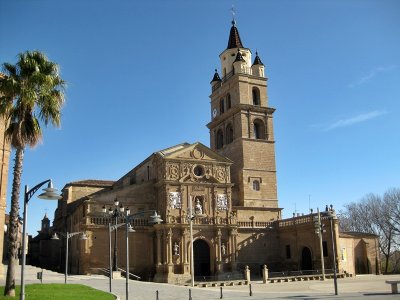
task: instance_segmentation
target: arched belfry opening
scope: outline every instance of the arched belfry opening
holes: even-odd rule
[[[193,246],[194,254],[193,252],[194,260],[194,273],[195,277],[211,276],[210,252],[210,248],[207,242],[201,239],[197,240],[193,242]]]

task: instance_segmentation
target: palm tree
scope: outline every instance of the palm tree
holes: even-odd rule
[[[42,139],[40,120],[46,125],[50,124],[59,127],[61,117],[61,108],[64,102],[65,83],[59,75],[58,65],[52,62],[42,53],[38,51],[27,51],[18,55],[18,61],[15,65],[7,63],[2,64],[4,74],[0,79],[0,115],[7,123],[5,134],[7,139],[15,151],[15,160],[13,172],[13,177],[11,201],[11,208],[9,222],[9,238],[8,253],[9,261],[4,295],[15,296],[15,271],[18,251],[17,247],[20,185],[23,166],[24,150],[26,146],[34,147]]]

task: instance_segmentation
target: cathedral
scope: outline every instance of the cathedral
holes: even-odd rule
[[[182,143],[153,153],[142,162],[116,181],[92,180],[72,181],[63,187],[63,199],[59,200],[52,227],[42,244],[47,254],[50,246],[52,255],[31,254],[37,264],[52,265],[53,269],[63,270],[65,262],[65,238],[49,243],[50,233],[85,232],[88,239],[70,238],[68,268],[70,273],[90,274],[107,272],[111,255],[111,241],[113,249],[113,267],[125,269],[126,246],[125,229],[116,229],[111,233],[108,226],[124,222],[128,208],[132,217],[130,223],[136,232],[129,234],[129,271],[144,280],[181,284],[188,284],[193,271],[195,278],[210,278],[223,279],[227,275],[241,274],[247,266],[253,276],[259,276],[265,264],[271,273],[285,271],[320,270],[323,261],[326,269],[334,269],[334,248],[338,273],[379,273],[379,259],[377,237],[372,235],[339,232],[338,220],[332,207],[321,213],[321,223],[327,230],[322,233],[322,243],[316,233],[315,224],[316,212],[311,211],[306,215],[295,215],[288,219],[282,219],[282,209],[278,205],[273,120],[275,109],[269,106],[267,78],[264,65],[259,54],[244,46],[236,22],[232,21],[227,46],[220,55],[220,71],[216,70],[211,81],[210,121],[207,125],[210,135],[210,147],[199,143]],[[154,211],[158,213],[163,221],[157,224],[149,223],[149,215]],[[41,252],[40,241],[36,238],[34,250]]]

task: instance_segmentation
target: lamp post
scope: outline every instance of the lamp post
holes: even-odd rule
[[[66,245],[65,264],[65,278],[64,282],[65,284],[67,283],[68,269],[68,258],[69,246],[68,242],[70,238],[76,235],[81,234],[80,240],[87,240],[87,235],[83,232],[76,232],[70,233],[66,232],[65,234],[60,232],[59,234],[64,237],[66,238]],[[51,239],[54,240],[60,240],[55,232]]]
[[[320,255],[321,263],[322,275],[322,279],[323,281],[325,280],[325,276],[324,257],[323,250],[322,233],[326,231],[323,230],[323,226],[321,223],[321,218],[319,208],[317,208],[317,216],[314,216],[314,225],[315,233],[318,234],[319,239]]]
[[[329,210],[327,212],[330,222],[331,237],[332,245],[333,260],[334,280],[334,285],[335,295],[338,295],[337,277],[336,258],[335,242],[333,226],[333,219],[336,218],[336,215],[332,205],[331,205]]]
[[[150,210],[138,212],[130,216],[130,211],[127,207],[126,210],[118,210],[121,212],[126,212],[119,215],[120,218],[122,215],[125,219],[125,223],[117,223],[112,226],[110,222],[108,225],[109,237],[109,268],[110,272],[109,277],[109,288],[110,294],[112,291],[112,273],[111,250],[111,232],[116,230],[120,227],[125,225],[126,231],[126,300],[130,299],[129,298],[129,233],[135,232],[135,231],[130,223],[132,220],[146,213],[154,213],[150,218],[149,224],[157,224],[163,221],[160,217],[155,210]],[[104,214],[106,211],[105,205],[102,209]],[[116,253],[114,250],[114,256]],[[119,203],[115,204],[118,205]]]
[[[46,191],[38,196],[38,198],[46,200],[57,200],[63,197],[57,193],[57,189],[53,188],[51,178],[38,184],[28,191],[28,185],[25,185],[24,201],[23,222],[22,250],[21,278],[21,283],[20,300],[25,300],[25,280],[24,276],[26,260],[26,234],[27,214],[28,202],[39,189],[41,187],[48,182],[48,187],[42,190]]]
[[[189,209],[187,217],[188,217],[190,228],[190,253],[191,257],[190,261],[191,271],[191,286],[194,287],[194,259],[193,240],[193,222],[194,216],[192,208],[192,196],[190,196],[189,203]]]
[[[115,208],[113,209],[110,207],[108,211],[109,214],[114,221],[114,231],[115,231],[114,238],[114,242],[113,263],[113,268],[112,266],[113,271],[118,271],[117,256],[117,228],[121,226],[116,226],[118,223],[118,218],[126,216],[125,215],[125,208],[124,208],[121,203],[121,206],[117,198],[114,200],[114,204]],[[106,208],[104,205],[102,209],[103,213],[106,213]],[[127,212],[129,215],[129,208],[126,208],[128,212]]]
[[[190,196],[189,199],[188,211],[187,216],[189,222],[190,240],[190,254],[191,260],[190,258],[191,278],[191,286],[194,287],[194,273],[195,275],[194,268],[194,258],[193,239],[193,220],[197,217],[201,218],[205,216],[205,215],[201,213],[203,212],[197,213],[194,212],[192,206],[192,196]]]

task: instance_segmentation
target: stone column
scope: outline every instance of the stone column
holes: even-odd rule
[[[216,256],[216,261],[217,265],[216,268],[217,273],[221,273],[222,271],[222,263],[221,246],[221,240],[222,234],[221,229],[218,229],[216,236]]]
[[[160,264],[161,266],[161,235],[162,235],[161,231],[156,231],[156,237],[157,241],[156,239],[157,245],[157,259],[156,264],[157,262],[157,269]]]
[[[236,242],[237,242],[236,238],[237,234],[237,230],[235,229],[231,229],[230,234],[230,243],[231,247],[230,247],[231,265],[231,269],[233,272],[236,271],[237,264],[236,261]]]
[[[167,236],[167,257],[168,269],[168,273],[172,273],[173,271],[172,253],[172,231],[171,227],[168,231]]]
[[[183,245],[181,253],[181,257],[183,264],[183,270],[184,274],[190,274],[189,260],[190,250],[188,247],[189,234],[188,229],[185,229],[182,235]]]

